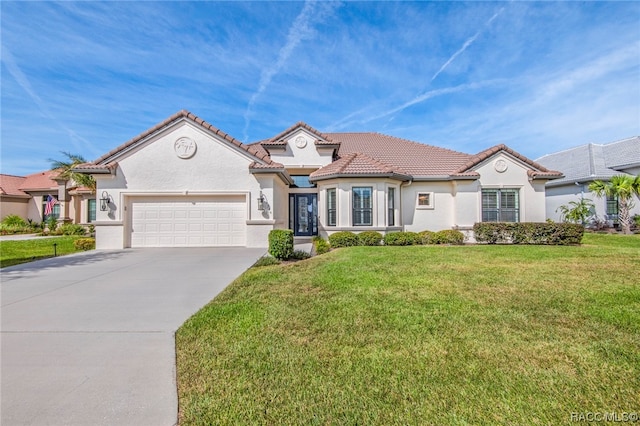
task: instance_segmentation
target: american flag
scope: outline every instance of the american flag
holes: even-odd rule
[[[46,207],[45,205],[44,215],[47,216],[52,214],[54,205],[58,203],[57,199],[56,199],[50,195],[48,195],[47,200]]]

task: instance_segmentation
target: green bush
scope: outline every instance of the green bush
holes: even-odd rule
[[[95,248],[95,239],[93,238],[80,238],[76,240],[75,239],[74,244],[75,248],[79,250],[91,250]]]
[[[435,233],[434,238],[437,244],[443,244],[460,245],[464,243],[464,235],[462,232],[455,230],[442,230]]]
[[[435,232],[427,230],[418,233],[419,237],[421,240],[421,244],[427,245],[428,244],[437,244],[438,242]]]
[[[292,254],[294,250],[294,235],[292,230],[277,229],[270,231],[268,238],[269,242],[269,247],[268,252],[277,259],[282,260],[288,259]]]
[[[86,234],[86,229],[84,226],[77,224],[67,223],[61,225],[56,232],[60,234],[69,236],[73,235],[77,235],[81,236]]]
[[[364,231],[357,234],[358,240],[360,246],[379,246],[381,243],[383,238],[382,234],[376,231]]]
[[[414,232],[406,231],[401,232],[395,232],[387,233],[384,237],[384,244],[390,246],[398,246],[419,245],[422,241],[422,237],[418,233]]]
[[[307,259],[311,257],[310,253],[307,252],[303,250],[294,250],[289,259],[298,260],[302,260]]]
[[[329,237],[329,242],[331,247],[334,248],[344,247],[357,246],[359,245],[359,241],[358,237],[355,233],[347,231],[342,231],[331,234]]]
[[[28,226],[27,222],[21,217],[17,215],[14,214],[6,216],[2,221],[1,224],[10,227],[24,227]]]
[[[317,236],[313,238],[313,242],[314,252],[318,255],[320,255],[329,252],[330,248],[330,246],[328,242],[321,237]]]
[[[473,228],[476,241],[480,243],[496,244],[497,243],[528,244],[551,245],[571,245],[580,244],[584,233],[584,228],[581,224],[563,223],[531,223],[533,222],[521,223],[490,222],[492,223],[476,223]]]
[[[57,218],[56,218],[52,216],[46,221],[46,225],[50,233],[55,232],[58,226],[58,223]]]
[[[280,261],[274,257],[267,255],[265,255],[259,259],[254,263],[253,267],[260,267],[274,265],[280,264]]]

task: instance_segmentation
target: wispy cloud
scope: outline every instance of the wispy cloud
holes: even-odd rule
[[[313,26],[326,18],[340,4],[331,2],[306,1],[302,10],[293,23],[289,30],[285,44],[279,51],[277,61],[272,65],[266,67],[262,70],[257,90],[252,95],[248,103],[244,116],[245,124],[243,132],[244,140],[248,140],[248,132],[254,107],[259,97],[265,92],[272,80],[284,67],[295,49],[302,41],[313,37],[315,33]]]
[[[431,79],[431,83],[462,53],[470,46],[474,43],[479,36],[484,32],[499,15],[504,11],[504,6],[490,18],[485,24],[482,29],[478,31],[472,36],[465,41],[461,48],[456,51],[441,67],[433,76]]]
[[[2,47],[2,61],[9,72],[18,84],[29,96],[37,106],[43,115],[50,119],[67,133],[75,149],[88,148],[93,148],[90,142],[80,136],[74,131],[55,117],[46,103],[42,99],[34,89],[29,80],[15,60],[10,50],[4,44]]]

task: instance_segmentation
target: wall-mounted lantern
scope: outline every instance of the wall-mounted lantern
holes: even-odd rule
[[[265,209],[266,199],[260,190],[260,194],[258,198],[257,199],[257,208],[259,211],[263,211]]]
[[[106,211],[109,209],[109,205],[112,201],[111,197],[108,193],[107,191],[103,191],[102,194],[100,201],[100,210],[102,211]]]

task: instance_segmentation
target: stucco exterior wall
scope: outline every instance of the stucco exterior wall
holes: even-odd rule
[[[320,147],[316,147],[315,142],[317,137],[309,133],[302,128],[287,137],[287,144],[284,150],[280,148],[270,150],[270,155],[272,160],[282,164],[286,167],[309,168],[316,169],[326,165],[332,162],[332,157],[333,149],[329,149]]]
[[[0,199],[1,206],[0,209],[0,220],[2,220],[6,217],[10,215],[15,215],[19,216],[24,219],[28,218],[27,214],[28,210],[29,200],[28,198],[15,198],[11,197],[1,196]]]
[[[539,180],[531,181],[527,173],[529,168],[518,160],[504,153],[501,153],[491,157],[474,169],[481,175],[479,182],[482,189],[487,188],[519,188],[520,215],[519,220],[522,222],[544,222],[546,217],[544,180]]]
[[[413,182],[411,185],[402,187],[402,216],[404,227],[406,231],[420,232],[425,230],[436,231],[447,229],[451,229],[454,225],[455,214],[454,205],[454,198],[452,194],[453,186],[453,182]],[[426,207],[417,205],[418,193],[431,193],[433,198],[431,206]]]
[[[563,205],[568,205],[569,202],[579,202],[582,198],[589,199],[594,203],[594,212],[597,217],[602,220],[607,220],[606,209],[606,197],[598,197],[588,190],[589,183],[581,183],[578,185],[571,183],[559,186],[554,186],[546,188],[546,217],[554,221],[558,222],[562,221],[562,216],[557,209]],[[640,200],[636,197],[634,200],[635,207],[631,210],[631,215],[640,215]]]
[[[273,208],[273,178],[258,177],[250,173],[248,166],[254,160],[243,151],[231,146],[205,131],[186,122],[182,122],[148,140],[142,145],[118,159],[118,166],[115,176],[97,176],[98,199],[105,190],[113,200],[108,211],[97,211],[96,232],[102,248],[121,248],[127,246],[127,237],[130,232],[127,211],[131,208],[130,201],[132,196],[151,196],[199,194],[215,195],[220,194],[246,194],[248,202],[247,228],[247,246],[267,246],[267,240],[261,236],[273,228],[273,209],[266,211],[259,211],[257,207],[257,199],[261,191]],[[179,158],[174,148],[174,143],[182,137],[187,137],[196,142],[197,147],[194,155],[189,158]]]

